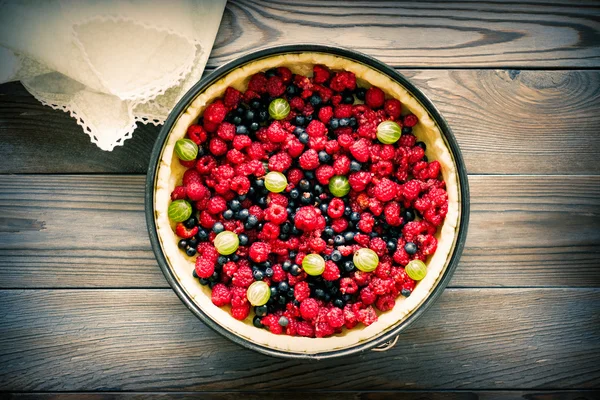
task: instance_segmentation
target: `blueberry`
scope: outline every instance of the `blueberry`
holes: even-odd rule
[[[298,136],[305,132],[304,128],[303,128],[299,126],[295,127],[293,132],[294,134],[294,135]]]
[[[258,179],[254,181],[254,185],[259,188],[264,188],[265,185],[264,180],[265,179]]]
[[[242,106],[238,106],[236,109],[236,114],[241,116],[245,112],[245,108]]]
[[[299,93],[299,88],[293,84],[288,86],[287,85],[286,92],[289,95],[287,96],[292,96],[292,97]]]
[[[417,141],[419,142],[416,142],[416,146],[419,146],[420,147],[425,151],[427,147],[425,143],[421,141]]]
[[[260,122],[265,122],[269,119],[269,115],[268,111],[263,109],[264,110],[260,110],[258,114],[258,118]]]
[[[314,290],[315,297],[317,297],[319,299],[323,299],[325,296],[325,291],[324,293],[323,289],[318,288]]]
[[[343,235],[345,242],[349,242],[353,240],[355,235],[354,232],[348,231],[349,232],[345,232]]]
[[[296,276],[300,275],[301,271],[301,267],[296,264],[293,264],[290,269],[290,271],[291,275]]]
[[[248,128],[244,125],[237,125],[236,130],[236,134],[243,135],[247,135],[248,133]]]
[[[274,272],[272,268],[271,267],[267,267],[264,272],[265,276],[270,278],[271,277],[273,276]]]
[[[350,170],[354,172],[357,172],[361,170],[362,166],[360,163],[354,160],[352,160],[350,164]]]
[[[234,199],[229,202],[229,206],[231,210],[235,211],[239,211],[241,208],[241,202],[238,200]]]
[[[249,240],[248,236],[244,234],[239,234],[238,237],[239,241],[239,245],[244,246],[248,244]]]
[[[350,120],[349,126],[353,128],[357,127],[358,124],[356,119],[355,117],[351,117]]]
[[[306,192],[307,191],[310,189],[310,183],[307,179],[303,179],[299,181],[298,185],[300,189]]]
[[[404,249],[409,255],[413,255],[416,254],[417,250],[417,247],[415,243],[411,242],[407,242],[404,247]]]
[[[294,251],[290,251],[289,253],[289,257],[292,259],[296,259],[295,258],[297,255],[298,254]]]
[[[341,235],[336,235],[334,238],[334,244],[337,246],[343,245],[345,242],[345,240],[343,236]]]
[[[395,241],[391,240],[389,240],[386,245],[389,252],[394,252],[396,250],[397,244]]]
[[[257,269],[258,270],[253,271],[253,276],[254,280],[258,281],[262,281],[264,278],[264,274],[261,270]]]
[[[313,171],[305,171],[304,176],[305,174],[305,178],[311,180],[315,178],[315,175]]]
[[[238,262],[240,260],[240,256],[238,254],[234,254],[230,256],[231,261],[236,262]]]
[[[342,255],[338,250],[334,250],[331,254],[331,260],[335,262],[341,261]]]
[[[278,321],[278,324],[283,327],[287,327],[287,326],[289,322],[288,318],[284,317],[286,316],[281,316]]]
[[[324,215],[326,213],[328,208],[328,204],[324,203],[322,203],[319,207],[319,208]]]
[[[192,237],[192,238],[188,240],[188,245],[191,247],[196,248],[198,244],[199,241],[198,240],[196,237]]]
[[[244,115],[244,119],[249,123],[253,121],[255,117],[255,115],[254,111],[250,110],[247,110]]]
[[[196,236],[197,237],[199,241],[204,241],[208,240],[209,235],[207,231],[204,229],[199,229],[199,230]]]
[[[377,232],[372,232],[368,235],[372,238],[374,238],[378,236]]]
[[[231,220],[232,219],[234,215],[234,211],[230,209],[229,209],[223,212],[223,218],[227,220]]]
[[[287,272],[288,271],[289,271],[292,265],[291,261],[290,260],[286,260],[282,265],[282,269]]]
[[[335,300],[334,298],[333,304],[335,307],[343,309],[345,305],[342,299],[340,298],[336,298]]]
[[[278,295],[278,291],[276,286],[271,286],[270,289],[271,293],[271,297],[274,297]]]
[[[325,151],[323,150],[318,153],[318,155],[319,161],[322,163],[328,163],[330,160],[331,162],[331,156]]]
[[[307,133],[305,132],[303,132],[303,133],[299,135],[298,140],[303,144],[308,144],[309,140],[309,137]]]
[[[263,328],[264,326],[261,322],[261,317],[257,315],[253,318],[253,325],[258,328]]]
[[[313,203],[314,202],[314,198],[313,194],[309,192],[305,192],[300,199],[301,204],[308,205]]]
[[[183,239],[180,239],[178,243],[178,247],[183,250],[185,250],[188,245],[187,240]]]
[[[330,301],[331,299],[331,295],[329,293],[325,293],[325,295],[323,299],[326,303]]]
[[[242,122],[242,118],[240,116],[236,116],[232,118],[232,123],[237,126],[239,126]]]
[[[256,110],[260,108],[261,106],[261,105],[260,101],[256,100],[251,101],[250,106],[252,109]]]
[[[300,231],[296,226],[293,226],[292,229],[291,234],[295,236],[299,236],[301,232]],[[295,215],[292,215],[292,219],[293,221],[293,216]],[[291,258],[291,255],[290,256]]]
[[[424,155],[421,160],[425,162],[428,162],[428,157],[425,155]]]
[[[333,229],[331,227],[327,226],[323,231],[323,233],[326,238],[329,238],[333,237],[334,233]]]
[[[228,257],[221,255],[217,258],[217,263],[222,266],[222,265],[226,264],[229,260]]]
[[[217,233],[217,234],[222,232],[225,230],[224,225],[220,222],[216,222],[213,226],[212,231],[213,229],[213,232]]]
[[[413,221],[415,218],[415,214],[414,210],[410,209],[407,209],[403,211],[402,210],[401,215],[405,223],[408,222]]]
[[[199,278],[196,272],[195,267],[192,271],[192,276],[197,279],[198,278]]]
[[[287,282],[283,281],[278,284],[278,290],[280,293],[287,292],[289,289],[289,284]]]
[[[312,190],[314,194],[318,196],[324,192],[324,190],[323,186],[319,184],[315,184]]]
[[[258,306],[254,307],[254,311],[257,316],[261,317],[266,315],[267,313],[267,306],[265,305],[261,305],[263,306]]]
[[[402,134],[412,134],[412,127],[403,127],[402,130]]]
[[[353,212],[350,216],[350,220],[354,222],[356,222],[360,221],[360,214],[357,212]]]
[[[352,93],[348,93],[346,91],[343,95],[341,103],[344,104],[353,104],[354,102],[354,97]]]
[[[329,121],[329,125],[331,129],[335,129],[339,128],[339,119],[335,118],[333,118]]]
[[[362,88],[358,88],[356,91],[356,97],[360,100],[365,100],[366,90],[367,89]]]
[[[209,283],[210,282],[206,279],[203,278],[199,279],[199,283],[204,286],[208,285]]]
[[[257,217],[253,215],[249,215],[245,224],[245,226],[247,225],[250,229],[255,227],[258,225],[258,221],[259,222]]]
[[[346,206],[344,210],[344,216],[349,217],[352,213],[353,212],[351,207],[350,206]]]
[[[287,298],[285,296],[281,296],[277,299],[277,303],[282,306],[286,304],[287,302]]]
[[[289,222],[284,222],[280,227],[280,231],[284,233],[289,233],[292,227],[291,223]]]
[[[191,229],[197,224],[197,222],[196,218],[192,217],[188,219],[183,223],[186,228]]]
[[[306,122],[306,120],[304,116],[302,115],[296,115],[294,120],[294,124],[297,126],[304,126]]]
[[[339,121],[339,126],[341,127],[345,127],[349,126],[350,122],[349,118],[341,118]]]
[[[355,267],[353,261],[346,261],[344,264],[343,269],[344,267],[344,271],[349,272],[353,271]]]
[[[260,126],[258,122],[252,122],[250,125],[250,130],[254,132],[257,132],[255,131],[259,130]]]
[[[409,297],[411,293],[411,291],[407,289],[402,289],[401,292],[402,296],[407,297]]]
[[[190,247],[186,249],[186,254],[191,257],[195,255],[197,251],[196,250],[194,247]]]
[[[257,199],[256,203],[263,208],[265,208],[267,204],[267,198],[263,196]]]
[[[317,107],[321,105],[322,104],[322,100],[320,96],[318,94],[314,94],[308,98],[309,102],[313,107]]]

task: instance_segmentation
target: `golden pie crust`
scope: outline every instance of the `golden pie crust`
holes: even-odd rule
[[[421,104],[402,86],[385,75],[363,64],[342,57],[321,53],[306,52],[273,56],[248,63],[232,71],[200,93],[175,123],[165,143],[159,164],[155,190],[155,219],[159,241],[173,274],[189,297],[213,320],[223,328],[254,343],[282,351],[311,354],[348,348],[381,335],[390,330],[414,311],[428,296],[436,285],[448,263],[449,256],[454,246],[459,217],[459,187],[455,164],[438,127]],[[245,321],[238,321],[231,316],[227,307],[219,308],[211,303],[211,288],[200,285],[192,276],[195,258],[187,257],[177,246],[178,238],[174,233],[174,226],[169,219],[167,213],[171,193],[175,186],[180,185],[185,168],[181,166],[174,155],[174,143],[185,136],[188,126],[197,121],[206,106],[217,98],[222,97],[226,88],[231,86],[243,92],[253,74],[280,66],[288,67],[294,73],[312,77],[312,67],[316,64],[322,64],[333,70],[345,70],[355,73],[359,87],[378,86],[389,96],[401,100],[404,110],[408,110],[419,118],[419,122],[413,129],[414,134],[427,145],[426,155],[430,160],[439,160],[449,199],[448,212],[444,222],[437,232],[438,248],[428,261],[427,277],[418,283],[409,298],[399,297],[393,309],[379,314],[378,321],[367,327],[360,325],[350,330],[344,329],[343,333],[325,338],[307,338],[272,334],[268,330],[255,328],[252,324],[253,312]]]

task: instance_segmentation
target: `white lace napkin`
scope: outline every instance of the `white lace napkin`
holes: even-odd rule
[[[201,77],[215,39],[227,0],[188,0],[166,1],[130,0],[88,0],[0,1],[0,47],[0,83],[19,79],[28,91],[44,104],[70,113],[99,148],[109,151],[131,137],[137,122],[161,124],[180,97]]]

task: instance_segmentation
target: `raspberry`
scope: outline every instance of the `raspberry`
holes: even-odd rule
[[[414,241],[418,235],[427,234],[432,235],[436,233],[436,228],[430,223],[426,221],[411,221],[404,226],[402,230],[403,235],[406,241]]]
[[[273,271],[273,275],[271,279],[275,282],[281,282],[287,279],[287,275],[285,271],[283,271],[281,264],[277,264],[272,267]]]
[[[350,104],[341,104],[335,108],[334,114],[335,118],[341,119],[342,118],[348,118],[352,117],[352,105]]]
[[[322,238],[318,237],[311,239],[308,244],[314,253],[320,253],[324,251],[326,247],[326,242]]]
[[[418,235],[417,238],[418,247],[420,252],[425,256],[431,255],[436,251],[437,247],[437,240],[434,236],[430,235]]]
[[[393,173],[394,169],[393,164],[389,161],[380,161],[375,164],[371,164],[371,172],[379,176],[380,177],[384,177],[389,176]]]
[[[207,209],[208,212],[214,215],[219,214],[227,209],[227,203],[223,197],[219,196],[213,196],[208,200]]]
[[[296,213],[294,220],[295,226],[299,229],[306,231],[311,231],[317,229],[319,222],[320,215],[316,208],[312,206],[304,206],[299,209]]]
[[[333,166],[335,175],[347,175],[350,171],[350,166],[351,160],[345,155],[339,155],[334,161]]]
[[[376,237],[371,239],[369,246],[369,248],[373,250],[380,257],[384,256],[387,252],[387,245],[385,241],[381,238],[380,237]]]
[[[286,67],[277,67],[276,69],[277,73],[281,78],[284,83],[290,83],[293,76],[291,70]]]
[[[391,226],[400,226],[403,221],[400,215],[400,210],[401,212],[400,205],[396,202],[389,202],[384,208],[384,216],[387,223]]]
[[[300,311],[301,315],[304,320],[311,320],[317,316],[319,310],[319,306],[316,300],[312,298],[308,298],[301,302],[300,307]]]
[[[230,190],[230,185],[231,181],[230,179],[226,179],[218,182],[214,187],[215,192],[217,193],[225,196]]]
[[[187,132],[188,137],[198,145],[199,145],[207,140],[207,134],[203,127],[197,124],[193,124],[188,127]]]
[[[277,225],[284,223],[287,219],[288,215],[285,207],[280,205],[271,203],[266,210],[265,215],[265,219]]]
[[[209,145],[209,150],[212,154],[216,156],[220,156],[226,153],[228,149],[226,144],[222,139],[215,137],[210,140]]]
[[[379,183],[375,185],[374,194],[377,199],[383,202],[387,202],[392,200],[396,196],[397,192],[397,187],[396,183],[384,177]]]
[[[270,222],[268,222],[264,224],[262,229],[258,236],[260,239],[267,240],[272,240],[278,238],[279,234],[280,234],[280,230],[279,226]]]
[[[201,157],[198,161],[196,165],[196,170],[201,174],[208,174],[212,171],[217,167],[217,164],[215,158],[209,155],[208,155]],[[185,181],[184,184],[185,186]]]
[[[326,136],[318,136],[316,137],[311,137],[309,140],[309,146],[310,148],[315,150],[316,151],[320,151],[324,149],[328,140]]]
[[[212,289],[211,298],[212,301],[216,306],[221,307],[230,304],[231,300],[231,293],[229,289],[223,284],[220,283],[215,285]]]
[[[252,143],[252,141],[248,136],[244,135],[236,135],[233,139],[233,147],[237,150],[242,150],[247,147],[249,147]]]
[[[353,144],[354,140],[351,135],[347,134],[340,134],[337,139],[337,140],[339,144],[342,148],[346,149],[350,148]]]
[[[284,152],[280,152],[270,157],[268,165],[270,171],[274,171],[283,172],[291,167],[292,161],[292,157],[288,153]]]
[[[214,124],[219,124],[224,121],[227,113],[227,109],[223,103],[219,102],[216,102],[211,104],[205,109],[203,117],[204,117],[204,123],[208,122]]]
[[[413,114],[409,114],[403,117],[403,126],[408,127],[414,127],[418,122],[418,118]]]
[[[267,197],[267,203],[270,205],[278,205],[284,207],[284,208],[288,206],[288,201],[287,197],[283,194],[279,193],[270,192]]]
[[[228,161],[232,164],[241,164],[245,161],[245,157],[243,153],[236,149],[232,149],[228,151],[226,156],[227,160]]]
[[[249,179],[245,176],[235,176],[231,181],[230,186],[231,190],[235,192],[240,195],[245,195],[249,191],[251,184]]]
[[[362,212],[360,221],[358,223],[358,227],[362,232],[366,233],[370,233],[373,231],[373,227],[375,223],[374,217],[369,213],[363,213]]]
[[[226,141],[232,141],[234,138],[236,134],[236,129],[234,125],[230,123],[226,122],[222,122],[219,126],[217,130],[217,135],[222,139]]]
[[[317,151],[313,149],[309,149],[300,156],[299,161],[300,167],[306,170],[313,170],[317,168],[320,164]]]
[[[369,140],[362,138],[355,142],[350,147],[350,151],[353,157],[358,161],[363,163],[368,161],[370,156],[369,147]]]
[[[253,206],[249,207],[249,213],[252,215],[256,216],[259,221],[263,220],[264,216],[264,211],[260,206],[256,205],[251,205]]]
[[[385,255],[381,255],[380,262],[374,272],[375,276],[376,276],[380,278],[385,279],[389,278],[391,273],[391,263],[392,259]],[[389,259],[389,261],[382,261],[385,259]]]
[[[231,109],[233,109],[237,107],[242,97],[242,95],[239,91],[232,87],[228,87],[225,92],[223,101],[225,106]]]
[[[310,290],[309,286],[307,282],[298,282],[294,287],[294,298],[300,302],[302,302],[310,297]]]
[[[325,124],[328,124],[333,115],[333,112],[332,107],[328,106],[324,107],[323,107],[319,110],[318,115],[319,120]]]
[[[370,241],[370,236],[362,233],[356,233],[354,237],[354,241],[360,245],[366,247]]]
[[[182,182],[183,186],[187,186],[191,183],[193,182],[198,183],[202,183],[202,180],[199,172],[195,170],[185,170],[183,177],[182,178]]]
[[[363,171],[359,171],[351,174],[348,179],[350,185],[352,189],[358,192],[365,190],[367,185],[371,182],[371,174],[367,172]]]
[[[394,119],[398,119],[400,117],[402,109],[402,105],[400,101],[396,99],[390,99],[386,100],[384,105],[384,109],[387,115]]]
[[[342,309],[336,307],[332,307],[327,314],[327,320],[330,326],[334,328],[339,328],[343,326],[345,321],[344,319],[344,315]]]
[[[421,147],[417,146],[416,146],[409,150],[408,160],[410,164],[413,164],[418,162],[422,160],[424,155],[425,155],[424,151]]]
[[[347,229],[348,225],[348,221],[343,218],[339,218],[332,221],[331,226],[334,231],[334,232],[339,233],[343,232]]]
[[[211,277],[214,272],[214,263],[210,262],[211,261],[200,257],[197,257],[195,263],[195,270],[197,275],[201,278],[207,279]]]
[[[289,102],[291,109],[301,111],[305,106],[304,100],[300,97],[293,97]]]
[[[296,168],[289,170],[287,174],[287,178],[288,182],[297,185],[299,182],[304,176],[303,172],[299,169]]]
[[[327,214],[332,218],[340,218],[344,214],[345,208],[345,204],[343,200],[339,198],[336,197],[331,200],[328,206],[327,210]]]
[[[247,90],[243,95],[242,100],[247,103],[249,103],[253,101],[251,100],[259,99],[261,98],[260,94],[252,90]]]
[[[378,318],[376,313],[373,307],[367,307],[367,308],[360,310],[359,310],[357,319],[361,322],[366,326],[368,326],[377,321]]]
[[[368,305],[373,304],[376,300],[377,296],[376,295],[370,287],[371,286],[367,286],[360,290],[360,298],[362,302],[366,305]]]
[[[271,251],[271,247],[268,243],[262,242],[254,242],[250,247],[249,256],[253,261],[259,263],[263,262],[267,260]]]
[[[335,333],[335,329],[328,323],[326,318],[326,314],[324,314],[322,318],[317,317],[317,320],[315,324],[315,336],[318,338],[326,337],[331,335]]]
[[[313,326],[309,323],[305,321],[298,321],[296,326],[296,330],[298,335],[304,337],[314,337],[314,330]]]
[[[368,285],[372,277],[372,274],[361,271],[355,271],[354,276],[354,280],[357,284],[359,286],[364,286]]]
[[[347,329],[352,329],[357,323],[357,317],[356,313],[352,310],[352,304],[348,304],[344,307],[343,312],[345,323],[345,325]]]
[[[211,214],[206,211],[202,211],[199,216],[199,222],[202,227],[209,229],[211,229],[216,222],[216,220]]]
[[[406,201],[411,202],[418,198],[421,190],[421,186],[419,182],[415,180],[411,180],[403,184],[400,189],[400,192]]]
[[[239,307],[232,307],[231,312],[232,316],[236,319],[239,320],[243,320],[247,318],[250,312],[250,305],[249,304]]]
[[[315,175],[320,184],[325,185],[327,185],[332,177],[335,175],[334,169],[332,166],[328,165],[320,165],[315,172]]]
[[[289,155],[295,158],[299,157],[302,153],[304,149],[304,145],[297,139],[291,139],[285,146],[285,148]]]
[[[222,273],[229,278],[232,278],[237,271],[238,267],[236,263],[232,261],[230,261],[225,264],[222,269]]]
[[[181,222],[176,225],[176,235],[184,239],[188,239],[193,237],[194,236],[198,233],[198,227],[194,226],[193,228],[189,229],[184,226]]]
[[[314,65],[313,68],[313,79],[315,83],[322,84],[329,80],[330,76],[330,72],[327,67],[326,67],[322,65]]]
[[[383,211],[383,207],[382,203],[378,200],[374,198],[370,198],[369,201],[368,206],[369,204],[369,210],[376,216],[380,216]]]
[[[248,90],[258,93],[265,93],[266,89],[267,79],[264,73],[257,73],[251,77],[249,82],[248,85]]]
[[[329,260],[325,262],[325,269],[323,273],[322,274],[323,279],[327,281],[334,281],[340,278],[340,273],[339,269],[333,261]]]
[[[266,133],[268,140],[274,143],[280,143],[286,140],[287,133],[282,125],[280,121],[275,121],[267,128]]]
[[[219,125],[220,124],[211,122],[205,119],[203,122],[203,127],[207,132],[212,133],[216,132],[216,131],[218,128]]]
[[[339,289],[342,294],[353,294],[357,292],[358,288],[358,286],[356,282],[350,278],[346,277],[340,280],[340,289]]]
[[[250,286],[254,280],[251,267],[245,266],[240,266],[234,275],[232,279],[232,284],[237,287],[246,288]]]
[[[423,180],[430,179],[436,179],[440,172],[440,163],[436,160],[430,163],[424,162],[417,162],[413,168],[412,172],[415,178]]]
[[[175,187],[171,194],[171,200],[185,199],[186,197],[186,188],[183,186],[179,186]]]
[[[266,157],[266,153],[261,143],[255,142],[253,142],[247,150],[247,153],[249,157],[253,160],[261,160],[265,158]]]
[[[278,76],[273,76],[269,78],[268,79],[266,85],[266,89],[268,93],[271,97],[278,97],[284,94],[284,93],[286,89],[285,85],[283,84],[283,80]]]
[[[309,124],[306,129],[306,133],[311,137],[316,137],[323,136],[327,135],[327,129],[325,125],[321,121],[314,119],[309,123]]]
[[[335,140],[330,140],[326,142],[325,149],[328,154],[333,154],[338,152],[340,148],[340,147],[339,143]]]
[[[389,293],[393,290],[394,286],[394,280],[391,278],[383,279],[379,277],[375,277],[370,282],[369,286],[375,294],[379,296],[384,295]]]
[[[196,162],[196,160],[185,161],[180,159],[178,160],[181,165],[189,169],[194,168],[195,168]]]
[[[344,71],[340,71],[335,74],[330,83],[330,88],[335,91],[340,92],[344,91],[346,89],[353,91],[356,87],[356,78],[354,74],[350,72]]]
[[[385,95],[383,91],[377,87],[373,86],[366,91],[365,100],[366,105],[373,109],[377,109],[383,106],[385,101]]]

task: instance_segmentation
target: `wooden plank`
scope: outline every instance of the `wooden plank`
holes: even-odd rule
[[[401,70],[428,95],[447,119],[455,133],[470,173],[501,174],[599,174],[600,166],[596,156],[600,153],[600,136],[597,131],[600,124],[600,71],[430,70]],[[8,157],[0,157],[0,173],[146,173],[151,151],[159,127],[141,125],[130,140],[112,152],[104,152],[98,149],[67,114],[41,105],[18,83],[0,85],[0,153]]]
[[[304,0],[300,1],[237,1],[228,3],[209,62],[209,66],[216,66],[261,47],[297,43],[312,43],[346,47],[373,55],[394,66],[408,67],[596,67],[600,65],[600,48],[598,39],[600,7],[595,2],[554,2],[547,4],[540,2],[493,1],[471,2],[374,2],[368,1],[352,2]]]
[[[421,389],[434,390],[448,388],[471,390],[498,389],[595,389],[600,383],[600,319],[596,309],[600,298],[600,289],[449,289],[427,313],[403,334],[395,347],[385,352],[369,352],[340,359],[305,362],[276,359],[244,349],[215,333],[195,318],[169,289],[138,290],[0,290],[0,391],[29,391],[244,390],[388,390]]]
[[[289,392],[285,391],[271,392],[260,391],[222,392],[86,392],[58,393],[9,393],[6,398],[15,400],[44,399],[60,400],[65,399],[96,400],[115,399],[131,400],[152,399],[171,399],[182,400],[193,399],[236,400],[240,398],[255,400],[271,399],[304,400],[308,398],[314,398],[336,400],[372,400],[393,399],[420,400],[424,399],[435,400],[471,400],[475,399],[498,400],[520,399],[527,400],[593,400],[600,397],[600,391],[574,390],[576,391],[558,390],[546,391],[532,390],[524,391],[520,390],[510,391],[406,391],[382,391],[372,392],[362,391],[358,392],[350,391],[299,391]]]
[[[88,175],[68,176],[0,176],[0,288],[49,287],[168,287],[157,265],[148,240],[143,212],[144,177]],[[471,220],[465,251],[451,284],[456,287],[483,286],[567,286],[600,287],[600,176],[471,176]]]

